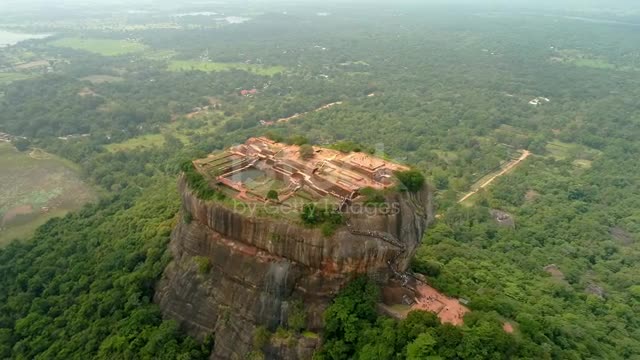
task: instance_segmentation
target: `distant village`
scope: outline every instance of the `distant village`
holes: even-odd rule
[[[12,135],[6,133],[0,132],[0,142],[5,142],[9,143],[16,139],[16,138],[20,138],[27,139],[24,137],[16,137]]]

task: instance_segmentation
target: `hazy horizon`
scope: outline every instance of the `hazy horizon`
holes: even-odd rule
[[[283,5],[311,5],[330,6],[344,4],[359,4],[406,5],[416,4],[425,5],[444,5],[493,6],[520,7],[549,9],[568,8],[577,10],[599,8],[599,9],[634,10],[640,8],[637,2],[628,0],[541,0],[534,3],[528,0],[403,0],[399,1],[377,0],[332,0],[328,1],[310,0],[242,0],[220,1],[186,1],[179,4],[169,0],[135,0],[131,1],[119,0],[67,0],[60,2],[48,0],[28,0],[24,1],[14,0],[8,0],[0,3],[0,8],[15,9],[26,9],[30,7],[53,7],[57,8],[87,6],[121,6],[130,7],[156,5],[170,5],[174,7],[197,6],[234,5],[262,5],[266,4]]]

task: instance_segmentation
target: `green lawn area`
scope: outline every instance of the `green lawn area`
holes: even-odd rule
[[[106,145],[106,149],[111,152],[124,151],[134,150],[138,148],[146,148],[161,147],[165,142],[163,134],[149,134],[132,138],[120,143],[115,143]]]
[[[219,121],[223,114],[218,111],[207,111],[200,114],[197,118],[204,118],[206,122],[200,128],[190,128],[187,126],[189,123],[197,120],[187,118],[186,116],[180,116],[174,122],[161,126],[160,133],[141,135],[119,143],[106,144],[105,149],[110,152],[125,151],[130,151],[140,149],[159,147],[163,146],[165,142],[165,133],[176,137],[184,144],[190,144],[190,135],[201,134],[199,135],[210,133],[221,127],[225,123]]]
[[[139,149],[159,147],[163,146],[165,142],[165,138],[164,134],[169,134],[174,136],[185,144],[189,144],[189,137],[183,132],[177,129],[181,122],[176,122],[162,127],[161,133],[143,135],[132,138],[120,143],[114,143],[106,145],[105,147],[109,152],[128,151]],[[185,122],[189,120],[181,120]]]
[[[48,43],[53,46],[86,51],[105,56],[116,56],[133,53],[141,52],[147,49],[147,46],[139,42],[124,40],[90,38],[68,38],[64,38]]]
[[[320,338],[319,334],[309,331],[304,331],[302,334],[304,337],[312,339],[318,339]]]
[[[226,63],[206,62],[186,60],[177,60],[169,62],[168,70],[173,71],[183,71],[196,70],[208,72],[235,70],[242,70],[260,75],[271,76],[284,71],[286,67],[278,66],[268,66],[239,63]]]
[[[7,143],[0,143],[0,200],[0,246],[4,246],[13,239],[27,237],[32,234],[35,229],[53,217],[65,215],[67,212],[77,210],[86,203],[95,199],[94,189],[83,182],[78,173],[77,166],[68,161],[43,152],[34,152],[33,157],[27,152],[23,153],[19,152],[11,145]]]
[[[598,59],[576,59],[572,61],[576,66],[583,67],[587,67],[599,69],[616,69],[616,66],[604,60]]]
[[[588,169],[592,167],[592,161],[590,160],[580,159],[576,159],[578,160],[574,160],[573,164],[578,167],[586,169]]]
[[[43,225],[52,218],[65,216],[69,211],[65,209],[55,209],[46,214],[39,214],[33,218],[29,219],[28,223],[12,226],[5,228],[3,227],[0,233],[0,248],[1,248],[7,245],[12,241],[16,239],[24,239],[30,237],[35,231],[39,227]]]
[[[557,52],[562,62],[569,63],[579,67],[586,67],[600,69],[615,69],[618,67],[616,65],[611,63],[605,59],[579,50],[573,49],[565,49]]]
[[[556,140],[548,143],[546,148],[549,155],[557,160],[574,159],[576,160],[575,165],[583,167],[590,167],[592,160],[602,153],[598,150],[574,143],[567,143]]]
[[[31,78],[32,76],[28,74],[20,73],[16,73],[10,72],[8,73],[0,73],[0,85],[3,85],[8,84],[12,82]]]
[[[558,141],[554,141],[547,144],[546,149],[550,156],[558,160],[562,160],[568,157],[570,152],[571,152],[574,145],[572,144],[565,143]]]
[[[164,50],[150,49],[141,54],[146,58],[152,60],[165,60],[170,59],[178,54],[176,51],[170,50]]]
[[[94,84],[108,83],[113,82],[119,82],[124,80],[124,78],[115,76],[105,75],[92,75],[79,79],[83,81],[88,81]]]

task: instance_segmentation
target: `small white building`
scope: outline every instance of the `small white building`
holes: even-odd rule
[[[545,97],[537,97],[528,102],[531,105],[536,106],[541,105],[541,104],[550,102],[550,99]]]

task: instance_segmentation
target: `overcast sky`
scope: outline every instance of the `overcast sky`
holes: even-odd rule
[[[334,3],[351,3],[355,2],[362,3],[372,2],[392,4],[405,2],[422,3],[459,3],[479,5],[485,4],[489,5],[502,4],[519,4],[533,6],[547,6],[552,5],[561,6],[584,7],[639,7],[638,0],[327,0],[230,0],[218,1],[224,3],[245,3],[249,2],[256,3],[315,3],[321,4]],[[213,0],[209,1],[204,0],[200,1],[158,0],[1,0],[0,3],[5,4],[16,5],[20,4],[27,5],[50,5],[54,4],[61,5],[65,4],[74,5],[81,4],[85,5],[100,4],[121,4],[128,5],[162,3],[197,3],[214,5],[217,1]]]
[[[302,3],[307,4],[316,3],[320,6],[329,7],[333,4],[358,4],[375,3],[389,5],[399,5],[403,3],[424,4],[448,4],[458,6],[464,5],[476,7],[481,6],[493,7],[502,6],[509,8],[522,7],[543,11],[548,10],[591,10],[595,9],[623,11],[640,11],[640,0],[225,0],[217,2],[241,4],[259,4],[263,5],[268,3],[293,5]],[[79,5],[84,6],[109,5],[119,5],[129,10],[138,6],[145,6],[165,4],[177,7],[183,4],[198,4],[208,7],[215,7],[216,0],[88,0],[0,0],[0,18],[2,17],[1,10],[32,9],[32,10],[49,8],[53,6],[58,7],[64,6],[75,7]]]

